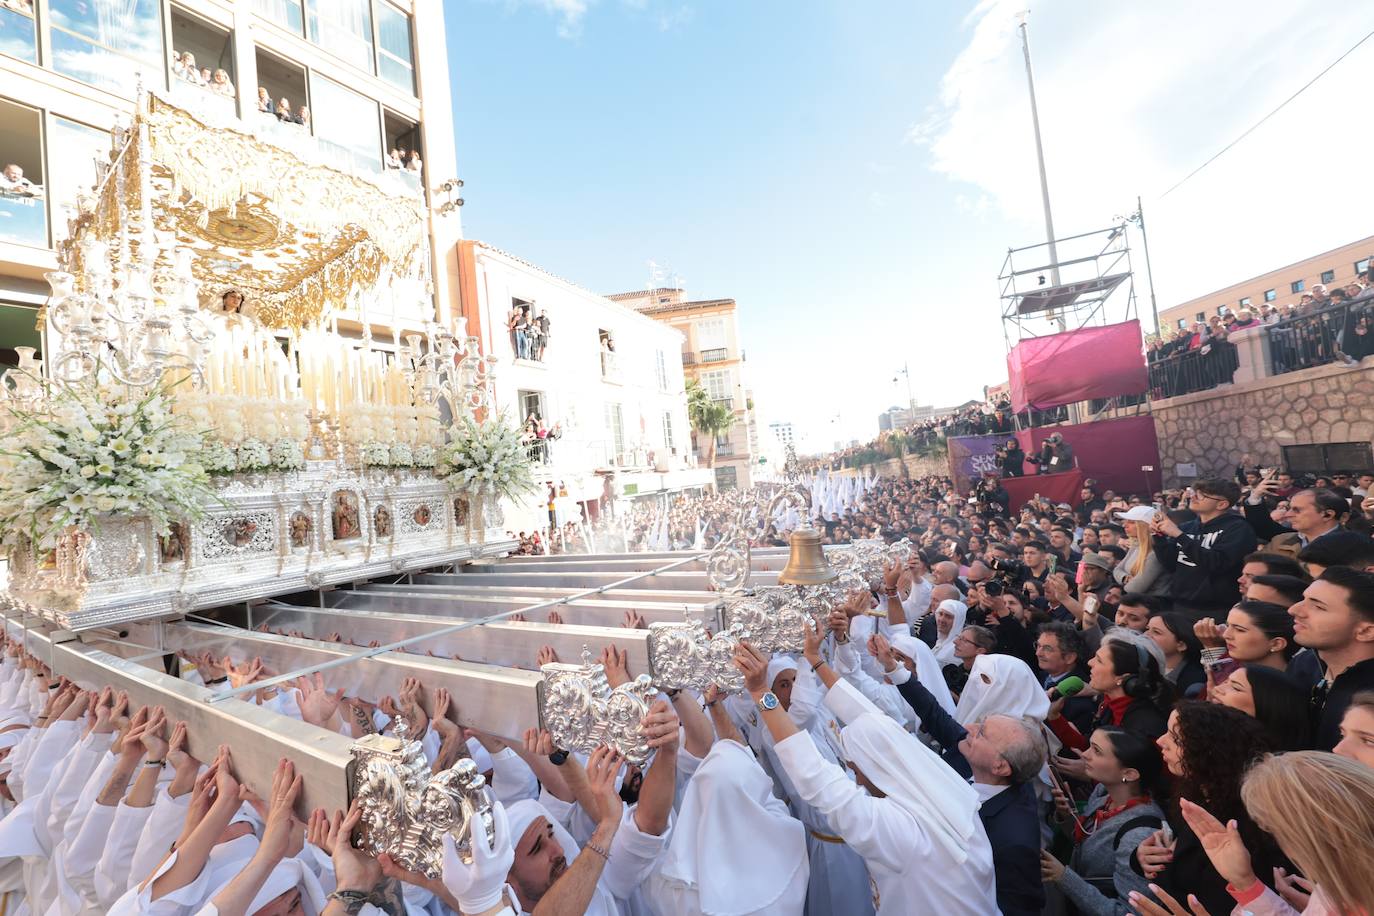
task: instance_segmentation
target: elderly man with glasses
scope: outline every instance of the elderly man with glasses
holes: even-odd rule
[[[1223,614],[1239,600],[1237,581],[1246,556],[1254,552],[1258,542],[1254,531],[1244,517],[1231,510],[1240,502],[1240,488],[1232,479],[1210,478],[1197,481],[1193,487],[1188,507],[1197,518],[1177,524],[1162,512],[1157,512],[1150,526],[1155,536],[1154,551],[1163,566],[1171,573],[1170,595],[1175,609],[1188,614],[1193,621]]]

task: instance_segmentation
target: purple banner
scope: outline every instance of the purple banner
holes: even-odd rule
[[[955,489],[962,494],[967,494],[986,471],[999,469],[995,453],[998,445],[1006,442],[1009,436],[974,436],[952,437],[947,439],[950,473],[955,482]]]

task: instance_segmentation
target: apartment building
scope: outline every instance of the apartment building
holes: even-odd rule
[[[470,332],[479,335],[483,352],[496,360],[495,408],[520,424],[532,420],[555,434],[532,444],[536,475],[584,503],[588,515],[595,515],[601,498],[629,498],[706,488],[713,478],[693,455],[686,406],[684,369],[678,356],[683,346],[682,333],[521,258],[479,241],[460,242],[456,258],[461,279],[461,313]]]
[[[108,162],[112,129],[131,120],[140,84],[215,125],[222,124],[330,165],[387,191],[425,195],[428,204],[433,297],[399,314],[375,311],[365,316],[377,340],[391,339],[390,328],[417,329],[436,319],[446,324],[456,288],[456,265],[444,257],[463,235],[455,201],[439,187],[455,188],[457,173],[444,19],[441,0],[5,0],[0,6],[0,165],[24,179],[0,184],[0,360],[14,363],[14,346],[39,346],[34,317],[50,292],[42,274],[57,268],[57,252],[80,200],[95,185],[97,162]],[[388,167],[388,153],[397,148],[419,157],[413,169]],[[343,313],[340,328],[356,335],[362,315]]]
[[[1258,311],[1266,303],[1280,309],[1297,302],[1318,283],[1330,287],[1352,283],[1358,275],[1367,271],[1374,251],[1374,235],[1240,282],[1166,309],[1160,315],[1160,329],[1175,330],[1185,328],[1197,321],[1205,321],[1214,316],[1249,308]]]
[[[686,300],[681,289],[661,288],[610,295],[609,298],[682,332],[681,362],[687,378],[698,381],[716,402],[726,404],[734,414],[735,422],[731,429],[716,436],[714,469],[716,486],[721,489],[751,486],[760,446],[752,393],[747,381],[745,353],[738,326],[736,301],[732,299]],[[709,444],[700,433],[692,431],[692,445],[699,462],[705,465],[709,456]]]

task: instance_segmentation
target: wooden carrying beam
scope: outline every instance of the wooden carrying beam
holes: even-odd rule
[[[488,594],[455,596],[447,594],[443,590],[425,591],[417,586],[401,591],[367,589],[348,593],[334,602],[333,607],[342,623],[344,616],[363,610],[447,618],[480,618],[555,599],[559,596],[542,597],[514,594],[508,597],[493,597]],[[648,622],[682,622],[686,616],[698,619],[713,629],[717,627],[716,616],[706,604],[622,602],[618,601],[580,601],[528,612],[532,621],[543,621],[550,610],[557,610],[567,623],[610,628],[622,626],[626,611],[635,611]]]
[[[550,646],[566,663],[579,661],[584,646],[596,656],[608,644],[626,653],[631,672],[655,675],[650,658],[648,630],[535,622],[495,622],[441,635],[413,647],[415,652],[423,654],[430,650],[438,654],[500,666],[536,670],[536,656],[541,646]],[[264,624],[276,632],[300,632],[310,639],[324,641],[336,632],[361,645],[374,641],[387,644],[462,622],[459,618],[351,610],[345,618],[333,611],[268,604],[253,610],[253,624]]]
[[[506,738],[521,739],[526,729],[539,727],[538,686],[542,679],[538,673],[477,663],[450,660],[398,652],[389,652],[362,658],[321,672],[326,686],[375,702],[384,696],[397,696],[405,677],[418,677],[427,689],[423,704],[430,715],[428,692],[441,687],[448,689],[454,702],[449,717],[462,726]],[[177,622],[166,625],[163,644],[169,651],[207,652],[240,660],[260,657],[266,667],[279,674],[310,667],[365,652],[356,647],[203,624]],[[128,629],[131,641],[146,644],[155,634],[139,631],[136,624]]]
[[[584,598],[573,597],[583,591],[569,587],[502,587],[460,583],[482,581],[475,577],[465,580],[460,578],[458,585],[396,585],[373,583],[351,591],[327,593],[325,605],[347,607],[349,602],[358,600],[365,596],[392,594],[438,597],[457,603],[480,601],[503,601],[524,607],[549,602],[558,602],[556,608],[567,618],[566,610],[604,608],[606,612],[623,614],[623,610],[637,610],[647,617],[659,609],[669,613],[686,608],[694,611],[718,600],[717,593],[697,591],[637,589],[629,586]]]
[[[27,629],[21,619],[6,618],[5,625],[11,637],[22,640],[30,654],[48,664],[55,674],[65,676],[86,689],[99,690],[107,686],[128,692],[132,709],[143,705],[164,707],[169,722],[186,721],[190,754],[207,764],[217,756],[219,744],[229,744],[233,757],[235,775],[262,798],[269,799],[275,767],[283,756],[292,761],[303,778],[302,794],[295,811],[303,819],[315,808],[346,809],[349,801],[350,739],[238,699],[210,703],[214,691],[77,641],[72,633],[52,629],[49,624]]]

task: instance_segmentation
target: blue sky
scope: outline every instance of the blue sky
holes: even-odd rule
[[[893,385],[894,371],[908,361],[919,402],[941,405],[965,401],[1006,376],[996,277],[1007,248],[1040,242],[1044,235],[1015,15],[1025,3],[855,0],[445,0],[466,234],[504,248],[601,293],[643,288],[651,259],[680,276],[692,297],[738,300],[751,384],[764,421],[791,420],[812,449],[875,434],[878,411],[906,400],[905,382]],[[1160,308],[1371,233],[1364,179],[1373,129],[1365,111],[1374,59],[1373,39],[1219,162],[1164,199],[1159,195],[1374,28],[1374,13],[1354,0],[1103,3],[1087,0],[1047,0],[1034,7],[1031,35],[1057,231],[1062,235],[1101,227],[1144,196]]]

